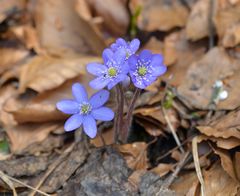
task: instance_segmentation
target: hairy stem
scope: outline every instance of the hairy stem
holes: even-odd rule
[[[119,90],[119,97],[120,95],[119,101],[119,105],[118,118],[118,122],[117,126],[118,134],[123,131],[123,124],[124,108],[124,94],[123,89],[121,84],[120,83],[117,87]]]
[[[141,89],[137,88],[136,87],[133,97],[129,106],[129,109],[127,113],[126,120],[126,121],[123,127],[123,138],[122,138],[125,143],[127,142],[128,134],[132,120],[132,116],[135,104],[138,97],[140,95]]]
[[[119,131],[118,129],[119,117],[120,103],[119,105],[120,101],[120,93],[119,88],[116,88],[116,97],[117,111],[117,115],[115,115],[114,124],[114,143],[117,143],[118,139]]]

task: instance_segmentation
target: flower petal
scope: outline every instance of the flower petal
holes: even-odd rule
[[[73,100],[63,100],[58,102],[57,102],[56,106],[58,110],[62,111],[63,113],[70,114],[75,114],[79,112],[79,103]]]
[[[124,39],[120,38],[119,37],[116,41],[116,43],[118,46],[119,48],[121,46],[125,48],[126,46],[127,48],[127,43]]]
[[[121,73],[124,74],[128,74],[129,70],[129,66],[127,62],[124,62],[121,67]]]
[[[144,85],[145,83],[145,88],[150,85],[154,82],[156,81],[157,77],[152,75],[153,74],[147,74],[146,76],[147,80],[143,80]]]
[[[113,53],[114,55],[113,51],[108,48],[106,50],[105,48],[102,54],[103,60],[104,60],[104,64],[106,64],[109,60],[113,59]]]
[[[119,49],[114,53],[113,61],[114,59],[115,63],[116,61],[118,65],[123,63],[125,61],[126,57],[126,50],[123,48]]]
[[[108,101],[110,93],[108,93],[110,92],[106,90],[102,90],[98,92],[93,95],[92,96],[89,101],[93,109],[96,108],[97,108],[103,105]]]
[[[100,107],[100,108],[92,110],[91,114],[96,120],[107,121],[111,121],[114,117],[114,113],[110,108],[106,107]]]
[[[139,49],[140,43],[139,39],[136,38],[134,39],[130,42],[129,47],[133,55],[134,54],[135,54],[138,49]]]
[[[107,67],[106,66],[99,63],[89,63],[87,66],[87,71],[92,74],[98,76],[102,75],[103,73],[107,71]]]
[[[152,66],[158,66],[163,65],[163,56],[159,54],[155,54],[153,55],[152,56],[152,60],[150,64]]]
[[[93,80],[91,81],[90,82],[89,84],[91,88],[99,90],[99,89],[103,89],[109,82],[110,80],[111,79],[102,77],[98,77]]]
[[[151,54],[150,50],[145,50],[141,51],[141,53],[139,54],[139,58],[140,58],[142,62],[146,62],[151,60],[152,58],[152,52]]]
[[[65,131],[72,131],[80,127],[83,121],[83,116],[79,114],[75,114],[73,115],[69,118],[68,119],[65,123],[64,127]]]
[[[85,116],[82,118],[84,118],[83,121],[83,129],[86,134],[91,138],[94,138],[96,136],[97,132],[97,128],[95,119],[90,115]]]
[[[109,82],[108,86],[108,90],[110,90],[116,85],[120,82],[124,81],[126,79],[127,75],[125,74],[119,74],[115,79]]]
[[[134,74],[134,72],[130,72],[130,75],[133,83],[137,88],[144,89],[146,87],[144,83],[142,78],[140,77],[136,77]]]
[[[162,75],[167,71],[167,67],[165,65],[161,65],[159,66],[152,66],[151,71],[152,69],[152,74],[151,72],[152,76],[158,76]]]
[[[122,81],[122,85],[125,89],[126,88],[130,85],[130,77],[128,75],[125,80]]]
[[[132,70],[136,70],[138,61],[138,59],[136,55],[132,55],[132,57],[131,55],[127,61],[130,69]]]
[[[80,103],[81,103],[88,100],[88,97],[85,87],[79,83],[74,83],[76,84],[73,84],[72,88],[72,92],[75,99]]]

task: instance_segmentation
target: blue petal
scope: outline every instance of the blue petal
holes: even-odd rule
[[[124,39],[120,38],[119,37],[116,41],[116,43],[118,46],[119,48],[121,46],[125,48],[127,47],[127,43]]]
[[[87,66],[87,71],[92,74],[98,76],[102,75],[103,73],[107,71],[107,67],[106,66],[99,63],[89,63]]]
[[[73,100],[61,100],[63,101],[59,101],[56,105],[57,109],[63,112],[63,113],[70,114],[75,114],[79,112],[79,103]]]
[[[150,85],[155,81],[156,81],[157,77],[152,74],[147,74],[146,76],[147,80],[143,80],[143,81],[145,85],[145,87],[149,86]]]
[[[154,54],[152,57],[151,66],[158,66],[163,65],[163,56],[159,54]]]
[[[154,76],[158,76],[162,75],[167,71],[167,67],[165,65],[161,65],[159,66],[153,66],[151,70],[152,70],[152,75]]]
[[[113,60],[119,65],[123,63],[124,63],[124,62],[126,58],[126,50],[122,48],[120,49],[119,49],[114,53],[114,57]]]
[[[83,129],[86,134],[91,138],[97,137],[96,136],[97,132],[97,128],[95,119],[90,115],[86,115],[88,116],[84,116],[83,123]]]
[[[113,81],[109,82],[108,86],[108,90],[110,90],[120,82],[124,81],[126,79],[127,75],[125,74],[119,74]]]
[[[113,51],[108,48],[106,50],[105,48],[102,55],[104,62],[105,65],[108,61],[113,59],[113,55],[114,55]]]
[[[127,62],[124,62],[121,67],[121,73],[124,74],[128,74],[129,70],[129,66]]]
[[[72,92],[75,99],[80,103],[88,101],[88,97],[85,87],[79,83],[74,83],[76,84],[73,84],[72,88]]]
[[[138,59],[138,57],[136,55],[132,55],[132,57],[131,55],[127,61],[130,69],[132,70],[136,70],[137,68],[138,61],[137,63]]]
[[[134,39],[130,42],[129,47],[131,51],[133,55],[134,54],[135,54],[138,49],[139,49],[140,43],[139,39]]]
[[[118,48],[118,45],[116,43],[112,43],[114,44],[111,44],[110,48],[111,48],[114,53]]]
[[[71,116],[65,123],[64,127],[65,131],[72,131],[80,127],[83,121],[83,116],[79,114],[75,114]]]
[[[90,87],[97,90],[102,89],[109,83],[110,79],[108,78],[100,77],[98,77],[96,78],[89,83]]]
[[[144,89],[146,86],[144,83],[142,78],[140,77],[137,78],[135,75],[132,74],[135,73],[130,71],[130,75],[133,83],[137,88]]]
[[[128,75],[125,80],[122,81],[122,84],[124,88],[127,88],[130,84],[130,77]]]
[[[108,93],[110,92],[106,90],[102,90],[98,92],[93,95],[92,96],[89,101],[92,107],[93,108],[97,108],[103,105],[108,101],[110,93]]]
[[[144,50],[140,52],[142,53],[139,54],[139,57],[143,63],[144,62],[151,61],[152,57],[152,53],[148,50]]]
[[[107,121],[111,121],[114,117],[114,113],[110,108],[106,107],[100,107],[100,108],[92,110],[91,114],[96,120]]]

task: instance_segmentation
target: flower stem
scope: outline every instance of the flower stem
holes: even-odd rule
[[[124,123],[125,126],[122,127],[124,127],[122,131],[123,131],[123,138],[122,138],[125,143],[127,142],[128,135],[130,128],[130,127],[132,120],[132,116],[135,104],[138,97],[140,95],[141,89],[137,88],[136,87],[133,97],[129,106],[129,109],[127,113],[125,125]]]
[[[117,87],[117,105],[118,103],[117,117],[115,127],[115,139],[114,137],[115,143],[118,142],[119,133],[120,133],[123,123],[124,107],[124,94],[123,89],[121,84],[118,84]]]
[[[119,88],[115,88],[116,92],[115,90],[116,94],[116,99],[117,111],[117,115],[115,116],[114,123],[114,143],[117,143],[118,139],[119,132],[118,132],[119,130],[118,129],[119,109],[120,103],[119,105],[120,99],[120,95]]]

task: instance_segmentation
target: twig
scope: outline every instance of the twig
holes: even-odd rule
[[[190,156],[189,157],[190,152],[188,152],[190,151],[186,152],[184,156],[180,162],[178,164],[176,168],[169,178],[167,179],[163,186],[167,188],[172,184],[174,180],[177,176],[181,170],[184,166],[185,164],[188,160]]]
[[[194,163],[198,179],[201,185],[201,195],[203,196],[207,195],[205,193],[205,186],[204,181],[201,170],[200,165],[198,154],[198,136],[197,136],[193,138],[192,144],[192,148]]]
[[[32,190],[34,190],[34,191],[46,196],[50,196],[50,195],[33,187],[29,185],[14,178],[5,174],[1,171],[0,170],[0,174],[1,178],[3,175],[5,178],[6,180],[6,178],[10,179],[10,180],[22,185]]]
[[[174,139],[178,146],[181,152],[181,153],[185,153],[185,152],[178,137],[174,128],[172,125],[172,124],[169,118],[163,105],[163,100],[162,103],[162,108],[161,106],[163,114],[169,128],[174,138]]]
[[[74,147],[76,143],[73,143],[72,145],[68,147],[58,159],[54,162],[52,164],[48,170],[45,174],[41,179],[34,190],[29,196],[34,196],[39,188],[41,187],[44,182],[48,177],[55,169],[62,161],[72,150]]]
[[[0,178],[12,189],[13,195],[13,196],[17,196],[17,192],[16,191],[13,183],[9,180],[8,176],[1,171],[0,172]]]

